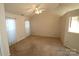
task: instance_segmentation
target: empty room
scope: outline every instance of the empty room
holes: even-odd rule
[[[0,3],[0,56],[79,56],[79,3]]]

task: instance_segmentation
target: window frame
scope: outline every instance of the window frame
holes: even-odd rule
[[[71,16],[71,17],[69,17],[69,25],[68,25],[68,32],[71,32],[71,33],[79,33],[79,31],[76,30],[76,29],[79,29],[79,16]],[[76,21],[75,21],[76,22],[76,25],[75,26],[77,26],[78,23],[78,27],[75,28],[73,28],[72,23],[74,19],[72,19],[73,17],[78,17],[78,18],[76,19]],[[71,30],[74,29],[74,30]],[[75,24],[75,23],[74,23]]]

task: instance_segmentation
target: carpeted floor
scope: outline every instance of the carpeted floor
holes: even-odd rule
[[[14,56],[78,56],[79,54],[64,47],[60,40],[61,39],[48,37],[32,36],[28,36],[30,37],[26,38],[23,40],[11,46],[10,47],[11,55]]]

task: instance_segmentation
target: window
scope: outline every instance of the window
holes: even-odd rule
[[[25,22],[25,29],[26,33],[30,33],[30,22],[31,21],[27,20]]]
[[[11,45],[15,43],[16,39],[16,22],[14,18],[6,18],[6,24],[8,37],[9,45]]]
[[[75,33],[79,33],[79,17],[77,16],[73,17],[70,17],[69,20],[69,26],[68,31],[71,32]]]
[[[15,20],[13,19],[7,19],[7,22],[6,20],[8,30],[11,31],[15,29]]]

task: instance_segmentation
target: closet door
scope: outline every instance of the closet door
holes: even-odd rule
[[[16,41],[16,23],[15,19],[11,18],[6,18],[6,24],[8,37],[9,45],[11,45],[15,43]]]

